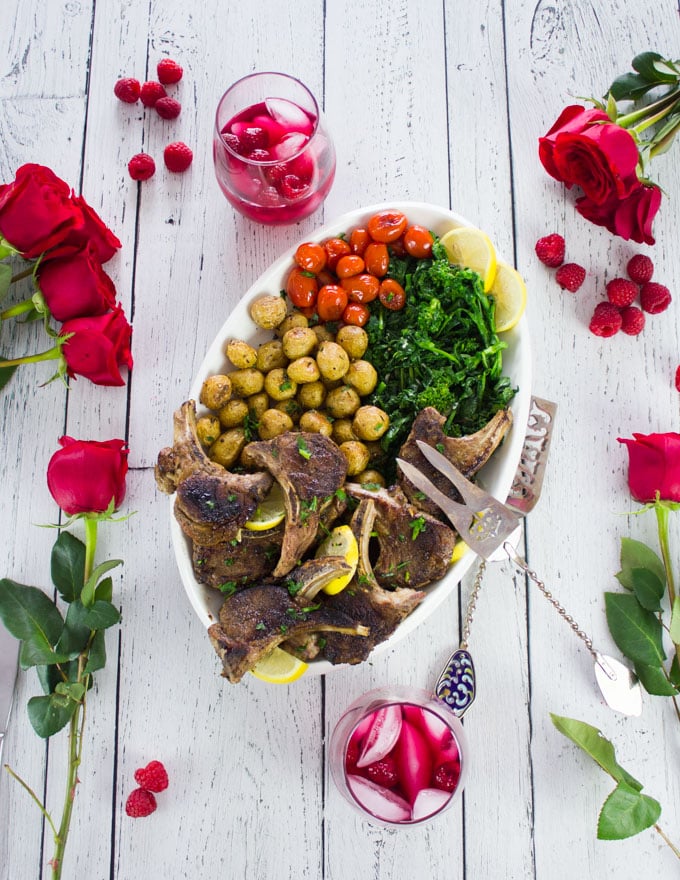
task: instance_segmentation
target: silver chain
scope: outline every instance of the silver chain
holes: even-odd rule
[[[593,657],[597,658],[595,650],[594,652],[592,641],[588,635],[583,631],[575,620],[557,600],[546,587],[543,581],[541,581],[535,571],[531,570],[527,564],[521,557],[517,555],[513,547],[508,542],[504,542],[503,548],[511,561],[515,563],[535,584],[544,596],[556,610],[561,617],[566,621],[572,630],[584,643]]]
[[[467,650],[471,626],[475,611],[477,601],[486,567],[486,561],[482,559],[479,566],[475,579],[473,583],[473,587],[468,604],[462,630],[462,637],[460,643],[460,649]]]

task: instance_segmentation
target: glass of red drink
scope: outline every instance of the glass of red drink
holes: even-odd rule
[[[296,222],[312,213],[321,205],[333,182],[336,164],[334,148],[316,100],[307,87],[296,78],[281,73],[263,72],[244,77],[231,86],[221,98],[216,113],[213,146],[213,156],[217,180],[225,196],[238,211],[250,219],[267,224],[284,224]]]
[[[427,691],[405,686],[378,688],[362,696],[351,705],[337,723],[330,741],[330,768],[333,779],[344,798],[370,822],[387,827],[416,825],[433,818],[448,808],[462,790],[469,758],[462,725],[458,717],[443,703]]]

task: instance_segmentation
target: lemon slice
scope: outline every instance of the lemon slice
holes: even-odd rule
[[[284,684],[292,682],[301,677],[308,668],[308,664],[276,646],[273,651],[257,664],[250,672],[259,679],[269,683]]]
[[[469,549],[467,544],[460,539],[455,545],[451,558],[451,564],[455,563],[461,559],[467,551]]]
[[[285,517],[285,508],[283,492],[279,483],[274,482],[266,498],[257,507],[251,519],[245,522],[245,528],[254,531],[264,531],[275,527],[281,523]]]
[[[471,269],[479,274],[483,278],[485,292],[489,292],[493,284],[496,273],[497,261],[495,250],[491,240],[482,230],[472,227],[456,227],[443,235],[440,240],[445,249],[450,262]]]
[[[495,316],[496,332],[504,332],[509,330],[518,323],[525,310],[527,295],[526,287],[521,275],[512,267],[500,261],[497,266],[496,278],[493,285],[489,291],[489,295],[496,301]]]
[[[344,525],[334,528],[319,546],[315,555],[317,559],[324,556],[342,556],[346,563],[351,566],[352,570],[331,580],[322,590],[329,595],[335,595],[344,589],[350,582],[356,570],[359,556],[358,545],[355,537],[349,526]]]

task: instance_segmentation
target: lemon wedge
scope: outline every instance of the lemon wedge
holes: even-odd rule
[[[526,305],[527,293],[525,284],[520,274],[512,267],[500,261],[497,266],[496,278],[488,294],[495,300],[495,314],[496,332],[501,333],[510,330],[518,323],[524,312]]]
[[[279,483],[274,482],[266,498],[257,507],[251,519],[245,522],[245,528],[254,531],[264,531],[275,527],[281,523],[285,517],[285,508],[283,492]]]
[[[284,684],[292,682],[301,677],[308,668],[308,664],[276,646],[273,651],[250,670],[255,677],[266,682],[276,684]]]
[[[331,580],[322,590],[329,595],[335,595],[344,589],[351,581],[357,567],[359,554],[357,541],[349,525],[343,525],[333,529],[319,546],[315,555],[317,559],[324,556],[342,556],[346,563],[351,566],[351,571]]]
[[[482,230],[472,227],[456,227],[443,235],[440,240],[446,252],[450,262],[471,269],[476,272],[482,277],[484,285],[484,291],[488,293],[493,285],[496,274],[497,260],[494,247],[489,237]]]
[[[460,539],[455,545],[451,558],[451,564],[455,563],[461,559],[467,551],[469,549],[467,544]]]

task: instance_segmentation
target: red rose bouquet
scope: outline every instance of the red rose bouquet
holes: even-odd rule
[[[584,192],[576,201],[576,210],[592,223],[606,227],[613,234],[642,243],[653,244],[652,223],[661,203],[661,189],[646,177],[646,169],[652,158],[668,149],[680,126],[680,63],[663,59],[658,53],[648,52],[636,56],[632,63],[633,71],[615,79],[603,101],[592,100],[593,109],[573,104],[565,108],[548,132],[539,139],[539,159],[548,173],[569,188],[578,186]]]
[[[22,364],[58,359],[59,366],[53,378],[83,376],[100,385],[124,385],[120,367],[131,369],[133,363],[130,348],[131,328],[116,298],[115,284],[102,267],[122,244],[82,196],[76,196],[66,183],[44,166],[28,164],[19,168],[12,183],[0,185],[0,297],[6,296],[11,283],[32,276],[35,291],[28,299],[5,308],[0,314],[2,321],[17,317],[44,319],[47,335],[53,339],[52,347],[36,354],[0,360],[0,387],[6,383],[15,368]],[[29,266],[15,273],[11,263],[18,260],[29,261]],[[50,324],[51,318],[63,324],[57,332]]]

